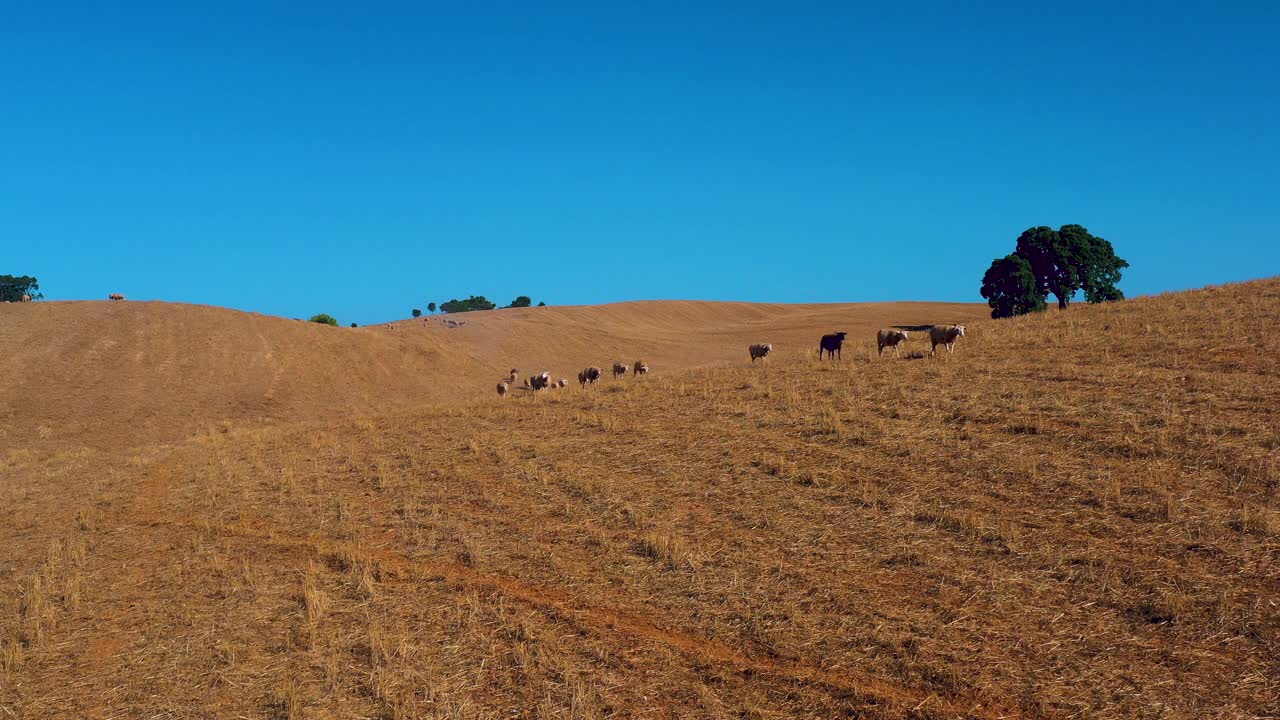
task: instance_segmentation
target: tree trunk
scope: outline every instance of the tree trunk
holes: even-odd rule
[[[1064,310],[1068,308],[1069,299],[1063,296],[1058,296],[1058,305],[1060,310]]]

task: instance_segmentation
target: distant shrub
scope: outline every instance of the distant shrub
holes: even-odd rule
[[[353,322],[350,325],[351,328],[356,328],[358,327],[357,323]]]
[[[415,308],[411,312],[412,318],[419,318],[423,314],[421,309]]]
[[[330,315],[323,313],[311,316],[310,321],[315,323],[324,324],[337,327],[339,323],[336,319]]]
[[[528,296],[521,295],[515,298],[508,307],[511,308],[526,308],[532,306],[532,299]]]

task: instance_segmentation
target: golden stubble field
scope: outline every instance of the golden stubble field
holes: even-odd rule
[[[1241,718],[1280,716],[1280,530],[1280,282],[1275,279],[1014,320],[973,322],[952,356],[877,361],[869,333],[854,335],[841,362],[821,362],[798,343],[755,365],[673,369],[592,387],[312,420],[209,422],[184,437],[127,448],[10,448],[3,460],[0,619],[0,717],[194,717]],[[922,333],[905,350],[928,352]]]

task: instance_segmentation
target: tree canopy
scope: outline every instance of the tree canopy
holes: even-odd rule
[[[419,318],[422,314],[422,310],[414,307],[411,311],[412,318]]]
[[[1056,298],[1059,308],[1066,309],[1077,292],[1083,291],[1087,301],[1093,303],[1122,299],[1124,294],[1118,289],[1122,269],[1130,265],[1116,254],[1110,242],[1089,233],[1082,225],[1069,224],[1055,230],[1047,226],[1029,228],[1018,237],[1014,253],[994,261],[984,276],[981,293],[992,309],[992,317],[1006,317],[1045,309],[1045,297],[1051,294]]]
[[[44,296],[39,292],[39,286],[37,278],[29,276],[0,275],[0,302],[21,302],[24,295],[28,295],[34,300],[40,300]]]
[[[521,295],[515,298],[508,306],[510,308],[524,308],[533,306],[532,299],[528,296]]]
[[[1036,277],[1029,262],[1024,258],[1016,254],[1012,254],[993,261],[991,267],[985,272],[981,293],[992,309],[992,318],[1008,317],[1044,310],[1046,305],[1044,296],[1039,291]]]
[[[338,321],[332,316],[325,313],[321,313],[311,317],[310,320],[312,322],[329,325],[334,327],[338,326]]]
[[[447,313],[457,313],[482,310],[491,310],[497,308],[496,304],[488,300],[483,296],[478,296],[474,295],[464,300],[452,299],[440,305],[440,309]]]
[[[437,304],[434,302],[429,302],[427,307],[429,312],[432,313],[436,312],[437,308]]]

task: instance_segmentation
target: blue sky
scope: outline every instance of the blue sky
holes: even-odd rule
[[[1280,273],[1280,5],[1260,3],[912,3],[236,3],[19,3],[0,5],[0,273],[38,275],[48,299],[129,297],[215,304],[293,317],[325,312],[362,324],[404,317],[412,307],[478,292],[503,303],[522,293],[554,305],[673,298],[798,302],[909,299],[977,301],[981,274],[1030,225],[1077,223],[1110,240],[1132,265],[1120,287],[1136,295]]]

